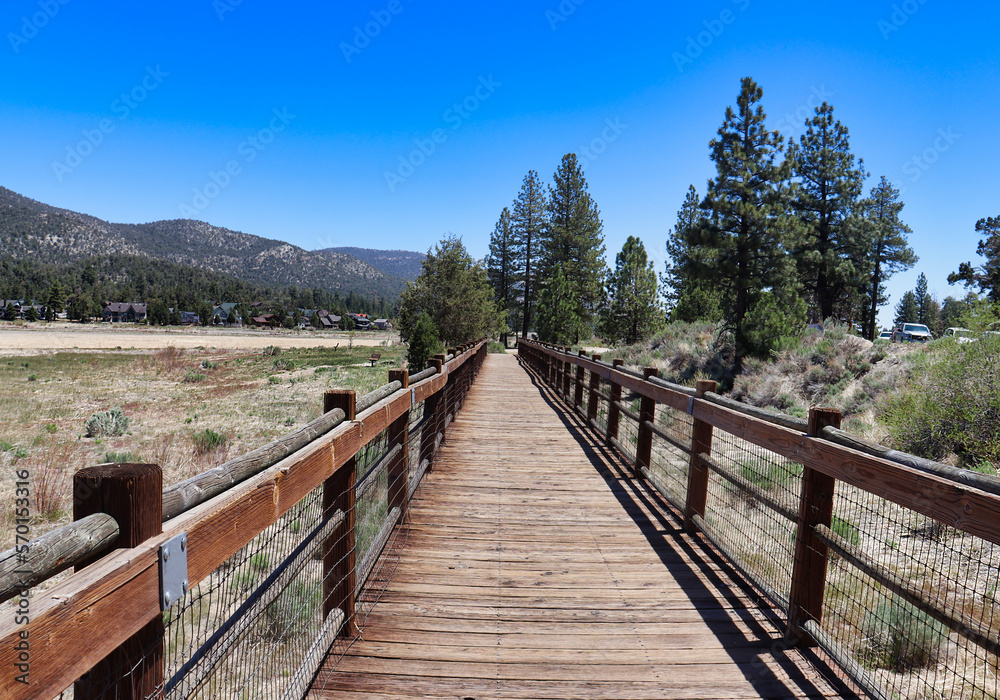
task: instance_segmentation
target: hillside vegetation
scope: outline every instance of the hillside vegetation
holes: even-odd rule
[[[405,287],[405,280],[385,272],[348,254],[333,251],[311,252],[285,242],[243,233],[192,220],[176,220],[139,224],[115,224],[87,215],[46,205],[0,187],[0,248],[5,256],[17,261],[29,260],[45,265],[67,265],[97,256],[122,255],[162,260],[236,278],[244,282],[262,286],[319,288],[344,295],[352,292],[365,297],[376,295],[395,300]]]

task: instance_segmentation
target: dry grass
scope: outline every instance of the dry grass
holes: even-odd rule
[[[163,469],[165,484],[175,483],[262,445],[301,426],[319,415],[325,390],[350,387],[361,394],[387,383],[387,369],[402,362],[403,348],[383,348],[383,364],[372,369],[366,361],[371,349],[359,348],[348,352],[343,346],[337,350],[319,348],[285,349],[282,356],[295,364],[295,372],[278,371],[260,351],[185,349],[43,352],[32,355],[0,356],[0,470],[0,521],[10,523],[14,484],[12,467],[27,468],[31,474],[35,537],[71,519],[71,477],[79,468],[104,462],[107,453],[130,453]],[[128,432],[120,436],[86,438],[84,426],[90,415],[119,406],[130,421]],[[209,430],[227,437],[226,445],[199,453],[193,437]],[[0,550],[14,543],[10,526],[0,532]],[[206,375],[205,380],[193,383],[182,381],[191,370]]]

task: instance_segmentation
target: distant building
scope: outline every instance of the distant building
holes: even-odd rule
[[[387,319],[377,319],[372,322],[375,328],[379,330],[392,330],[393,326],[391,322]]]
[[[103,302],[102,317],[104,321],[113,323],[122,322],[135,323],[146,319],[148,313],[146,303]]]

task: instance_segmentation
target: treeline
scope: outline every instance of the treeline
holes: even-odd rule
[[[566,154],[554,174],[552,184],[544,187],[534,169],[528,172],[511,207],[504,208],[492,234],[486,268],[499,307],[506,312],[508,327],[525,335],[535,329],[542,340],[559,343],[574,343],[598,330],[605,338],[634,342],[662,323],[663,314],[658,302],[657,279],[642,242],[630,236],[618,258],[615,271],[610,274],[604,261],[603,223],[596,203],[590,194],[583,170],[575,154]]]
[[[207,302],[236,303],[247,307],[259,301],[267,309],[326,309],[339,315],[346,313],[366,313],[380,317],[394,317],[399,302],[376,295],[365,297],[351,292],[345,296],[321,288],[275,287],[249,283],[227,275],[185,265],[140,256],[108,255],[87,258],[78,262],[59,265],[48,265],[25,259],[0,258],[0,298],[33,301],[61,310],[65,308],[73,320],[100,316],[102,301],[139,302],[153,306],[200,313]],[[53,289],[59,291],[54,301],[63,303],[50,304]]]

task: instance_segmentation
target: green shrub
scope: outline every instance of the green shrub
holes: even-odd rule
[[[280,384],[282,380],[279,377],[272,375],[268,377],[268,383],[271,385],[275,385]]]
[[[996,371],[997,356],[1000,352],[1000,336],[985,336],[975,342],[963,344],[934,344],[916,357],[909,382],[881,406],[880,416],[887,426],[894,448],[930,459],[941,459],[952,453],[959,456],[962,466],[977,466],[987,462],[1000,462],[1000,423],[996,418],[1000,413],[1000,372]]]
[[[426,367],[429,359],[434,355],[443,351],[443,344],[439,337],[438,329],[428,313],[424,310],[417,318],[407,342],[408,343],[407,362],[409,367],[416,370]]]
[[[773,462],[754,461],[741,464],[739,473],[743,478],[764,490],[769,491],[781,489],[788,489],[795,480],[802,475],[802,465],[791,463],[784,464]]]
[[[119,436],[125,434],[129,427],[130,419],[122,413],[121,408],[117,407],[110,410],[95,413],[85,422],[85,437],[112,436]]]
[[[136,453],[129,451],[121,452],[107,451],[104,456],[104,463],[125,464],[136,464],[143,463],[141,459]]]
[[[203,369],[208,370],[216,369],[218,367],[218,363],[207,360],[202,360],[199,366]]]
[[[322,585],[318,583],[311,584],[303,581],[295,581],[264,611],[263,618],[265,628],[264,633],[267,638],[275,641],[297,637],[305,633],[322,600]]]
[[[858,653],[861,662],[871,668],[882,668],[898,672],[929,667],[935,663],[941,646],[947,637],[947,629],[943,625],[899,598],[893,598],[884,602],[865,618],[863,626],[864,642]]]
[[[267,346],[263,351],[262,355],[266,356],[277,356],[281,354],[281,348],[274,346]]]
[[[294,370],[295,366],[293,361],[289,359],[284,358],[280,358],[273,361],[273,366],[276,370],[283,371],[287,371]]]
[[[838,535],[851,544],[856,546],[860,544],[860,533],[857,527],[850,521],[834,515],[832,518],[831,530]]]
[[[46,433],[52,434],[56,433],[58,429],[56,423],[50,423],[43,426]]]
[[[506,354],[506,349],[504,344],[496,341],[489,341],[487,347],[487,352],[491,354]]]
[[[204,374],[193,371],[188,371],[185,375],[183,381],[189,383],[194,383],[203,381],[208,377]]]
[[[32,382],[36,381],[38,378],[36,374],[31,374],[27,376],[27,381]]]
[[[200,455],[207,454],[226,445],[228,441],[225,436],[210,429],[206,429],[193,435],[193,439],[196,453]]]

